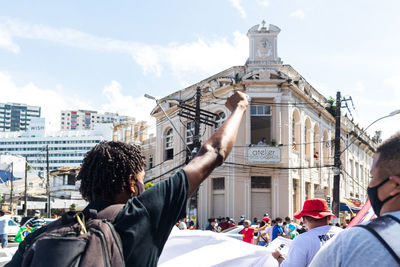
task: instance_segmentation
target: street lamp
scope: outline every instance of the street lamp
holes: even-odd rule
[[[179,131],[175,126],[163,108],[160,104],[161,100],[159,100],[152,96],[147,94],[145,94],[144,97],[155,101],[157,105],[162,111],[172,126],[174,130],[178,135],[182,141],[184,143],[187,150],[192,157],[192,152],[188,146],[187,145],[185,140],[181,135]]]
[[[367,126],[358,136],[343,149],[340,153],[341,154],[345,151],[359,138],[365,133],[368,128],[377,122],[383,119],[394,116],[398,114],[400,114],[400,109],[392,112],[387,115],[377,119]]]

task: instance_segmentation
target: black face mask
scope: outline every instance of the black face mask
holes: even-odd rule
[[[374,187],[368,187],[367,191],[369,199],[370,199],[371,205],[375,213],[378,217],[380,216],[380,212],[382,207],[385,203],[397,195],[387,197],[387,198],[382,201],[378,199],[378,188],[382,186],[384,184],[389,181],[390,178],[389,177],[382,181],[381,183]]]

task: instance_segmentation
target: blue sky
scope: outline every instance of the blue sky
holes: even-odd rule
[[[42,106],[44,115],[57,127],[60,109],[90,109],[115,112],[133,116],[139,119],[148,119],[153,103],[143,98],[144,92],[160,97],[185,87],[231,66],[244,64],[248,54],[247,30],[264,19],[269,24],[277,25],[281,30],[278,41],[278,52],[284,63],[292,66],[318,90],[326,96],[334,96],[338,90],[354,99],[355,108],[352,112],[355,119],[363,126],[382,116],[400,108],[400,70],[397,65],[400,60],[400,36],[397,32],[400,22],[400,1],[390,1],[256,0],[174,1],[56,1],[0,1],[0,102],[19,102]],[[399,115],[378,123],[371,130],[383,129],[385,138],[398,130]]]

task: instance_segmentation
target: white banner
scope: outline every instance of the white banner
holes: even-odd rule
[[[258,146],[254,146],[256,147],[252,147],[248,148],[248,162],[251,163],[271,163],[276,164],[281,162],[281,157],[280,148],[274,147]]]
[[[174,227],[160,257],[158,267],[170,267],[183,266],[204,267],[215,266],[222,267],[242,266],[265,267],[278,267],[278,263],[271,255],[274,250],[279,247],[283,247],[282,252],[285,256],[290,246],[291,240],[279,237],[272,242],[267,248],[250,244],[225,235],[222,233],[215,233],[210,231],[194,230],[180,230],[176,227]]]

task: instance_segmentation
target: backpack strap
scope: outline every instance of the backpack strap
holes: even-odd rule
[[[388,251],[399,265],[400,263],[400,239],[395,234],[400,232],[400,220],[392,215],[386,215],[377,218],[367,224],[356,225],[367,230],[375,236]]]
[[[110,221],[112,223],[124,206],[124,204],[115,204],[109,206],[97,213],[97,218],[100,219],[106,219]]]

